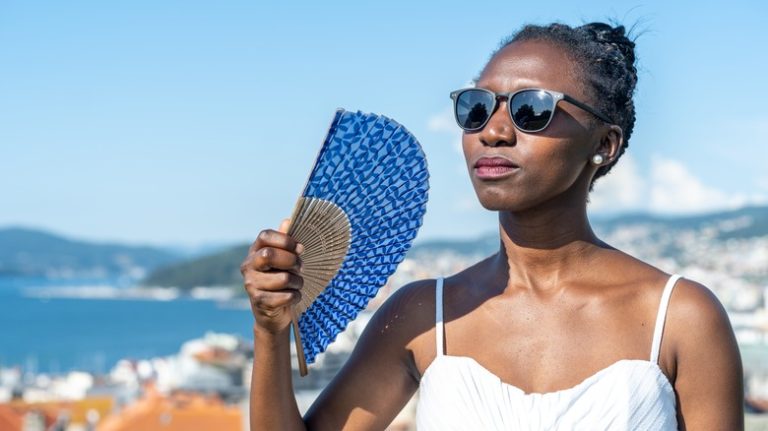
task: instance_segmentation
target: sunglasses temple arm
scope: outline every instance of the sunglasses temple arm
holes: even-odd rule
[[[605,115],[599,112],[587,105],[567,95],[563,95],[564,100],[592,114],[603,121],[609,124],[614,124],[614,122]]]

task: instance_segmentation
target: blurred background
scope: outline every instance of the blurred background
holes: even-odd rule
[[[293,2],[280,5],[260,2],[137,1],[129,2],[0,0],[0,429],[155,429],[241,429],[247,421],[245,402],[251,353],[251,314],[242,295],[238,267],[256,233],[289,216],[336,108],[382,113],[405,125],[421,142],[429,162],[431,185],[427,214],[413,249],[371,308],[407,281],[455,272],[492,252],[497,245],[496,215],[479,206],[467,176],[448,94],[474,79],[500,41],[525,23],[618,21],[636,34],[639,78],[636,96],[637,124],[627,153],[609,176],[597,183],[589,206],[596,229],[610,243],[671,272],[679,272],[710,287],[727,307],[744,356],[749,429],[767,429],[768,391],[768,115],[764,24],[768,9],[761,1],[706,2],[551,1],[528,4],[521,2]],[[295,383],[304,409],[343,361],[369,314],[365,313],[309,374]],[[409,405],[391,429],[410,429],[413,405]]]

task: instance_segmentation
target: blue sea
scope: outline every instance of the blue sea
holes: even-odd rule
[[[75,370],[81,370],[99,373],[107,372],[120,358],[139,359],[175,354],[184,341],[203,336],[208,330],[238,335],[247,340],[252,340],[253,317],[248,309],[224,306],[212,300],[176,299],[164,301],[148,299],[97,299],[63,298],[39,296],[34,292],[59,288],[109,283],[104,280],[78,280],[56,281],[28,278],[0,278],[0,367],[19,366],[26,371],[60,373]]]

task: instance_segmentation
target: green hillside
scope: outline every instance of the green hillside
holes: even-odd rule
[[[242,279],[239,269],[241,264],[248,252],[249,245],[242,245],[220,252],[186,261],[157,269],[144,279],[142,285],[149,286],[191,288],[199,286],[231,286],[242,284]]]

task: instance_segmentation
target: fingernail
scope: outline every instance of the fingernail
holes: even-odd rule
[[[304,252],[304,247],[303,245],[299,243],[296,247],[296,253],[300,255],[301,254]]]

